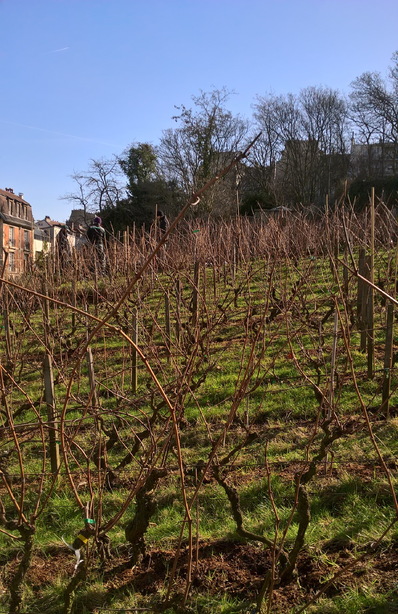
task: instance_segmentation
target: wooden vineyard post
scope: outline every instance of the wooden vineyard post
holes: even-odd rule
[[[368,312],[368,306],[369,286],[363,281],[359,279],[358,288],[358,301],[360,296],[359,311],[359,317],[358,317],[360,329],[360,351],[366,352],[368,339],[367,334],[367,330],[368,324],[367,320]],[[365,250],[361,250],[359,262],[359,273],[368,280],[369,278],[369,259],[365,254]]]
[[[77,267],[75,266],[74,270],[74,274],[72,278],[72,304],[75,308],[77,304],[76,278],[76,273]],[[76,315],[75,311],[72,311],[72,317],[71,315],[72,321],[72,327],[73,331],[75,330],[76,326]]]
[[[96,317],[98,317],[98,313],[99,291],[98,283],[99,273],[99,266],[98,259],[96,258],[94,259],[95,265],[94,287],[94,295],[93,299],[94,307],[94,313]]]
[[[326,418],[330,419],[332,415],[332,407],[334,399],[335,376],[336,362],[337,351],[338,331],[338,321],[339,323],[338,315],[338,311],[336,307],[334,315],[334,321],[333,338],[331,360],[330,386],[329,395],[329,409],[328,407]]]
[[[146,259],[146,237],[144,224],[141,228],[141,243],[140,247],[141,253],[141,259],[144,260]]]
[[[343,268],[343,293],[346,300],[348,300],[349,290],[349,285],[348,264],[348,251],[347,246],[345,246],[344,251],[344,262],[345,266]]]
[[[367,312],[366,321],[367,351],[367,372],[368,378],[373,378],[374,372],[374,292],[373,288],[369,287],[368,289],[368,293]]]
[[[367,349],[369,353],[369,337],[370,321],[369,323],[370,310],[371,308],[369,304],[370,300],[370,293],[369,284],[363,282],[362,287],[361,321],[361,346],[360,348],[361,352],[366,352]],[[363,272],[362,274],[365,278],[370,280],[370,256],[365,256]]]
[[[393,334],[394,312],[394,307],[390,302],[387,307],[386,337],[385,345],[384,368],[384,374],[382,394],[382,410],[385,411],[386,417],[388,420],[390,416],[389,408],[390,402],[391,369],[392,368],[393,346]]]
[[[213,258],[212,266],[212,270],[213,288],[213,294],[214,300],[217,300],[217,280],[216,265],[214,260]]]
[[[44,376],[45,400],[47,407],[49,438],[50,460],[52,473],[57,473],[59,469],[60,463],[59,443],[58,434],[58,421],[56,413],[55,400],[54,383],[52,366],[51,355],[47,352],[44,358]]]
[[[178,278],[176,281],[176,322],[175,326],[176,332],[176,339],[178,344],[180,343],[181,335],[181,309],[182,293],[181,280]]]
[[[118,241],[112,241],[109,246],[111,248],[112,252],[112,269],[114,273],[112,274],[117,275],[119,271],[119,265],[118,267],[119,259],[118,255],[119,253],[119,246],[117,242]]]
[[[134,221],[133,224],[132,230],[131,245],[131,257],[132,261],[133,262],[129,263],[129,267],[133,270],[135,275],[137,268],[137,261],[136,230],[136,226]]]
[[[9,320],[8,297],[6,288],[3,283],[0,292],[0,299],[2,299],[3,307],[2,316],[3,314],[3,325],[5,336],[5,341],[6,357],[8,362],[11,363],[11,349],[10,326]],[[7,269],[8,253],[4,249],[4,253],[3,274],[5,278],[7,275]]]
[[[128,267],[126,265],[128,261],[128,257],[127,236],[127,229],[123,231],[122,232],[122,243],[120,246],[122,253],[122,262],[123,264],[122,273],[123,277],[126,273]]]
[[[194,267],[194,283],[192,299],[192,324],[194,328],[196,327],[198,318],[198,304],[199,282],[199,274],[200,270],[199,265],[199,261],[196,259]]]
[[[250,424],[249,413],[249,394],[246,398],[246,408],[244,414],[245,423],[247,428],[249,428]]]
[[[167,358],[170,362],[171,350],[171,339],[170,334],[171,336],[170,315],[170,304],[169,293],[166,291],[164,296],[165,302],[165,324],[166,344],[166,348]]]
[[[237,255],[236,246],[234,243],[232,250],[232,282],[234,285],[236,276],[237,270]]]
[[[138,369],[137,352],[136,348],[132,345],[131,352],[131,388],[134,395],[137,391],[138,383]],[[138,342],[138,323],[137,310],[134,310],[133,314],[132,323],[132,341],[136,346]]]
[[[392,293],[392,295],[396,297],[398,292],[398,240],[397,243],[395,247],[395,260],[394,279],[394,289]]]
[[[91,347],[87,347],[87,355],[88,373],[90,388],[91,403],[92,407],[98,407],[98,397],[96,387],[95,375],[93,357],[92,351]]]
[[[327,241],[330,245],[331,250],[329,257],[329,265],[332,272],[334,275],[335,267],[334,268],[333,254],[336,256],[335,251],[335,245],[331,237],[330,228],[330,219],[329,200],[329,196],[328,192],[325,196],[325,229],[326,233]],[[331,252],[333,248],[333,253]]]
[[[367,362],[368,367],[367,372],[368,378],[373,378],[374,372],[374,289],[370,285],[368,292],[367,327],[367,343],[368,347]],[[375,209],[374,196],[375,198],[374,188],[372,188],[371,193],[371,249],[369,267],[369,279],[373,285],[374,283],[374,260],[375,238]]]
[[[129,243],[130,235],[130,229],[128,225],[124,234],[124,260],[126,268],[125,274],[126,272],[126,275],[129,268],[128,264],[130,257],[130,247]]]
[[[206,304],[207,298],[207,274],[206,265],[203,266],[203,271],[202,275],[203,279],[203,291],[202,295],[203,299],[203,304]]]
[[[6,290],[7,289],[3,288],[4,305],[3,310],[3,325],[4,327],[5,339],[6,357],[9,364],[13,363],[12,362],[12,347],[10,331],[9,311],[8,306],[8,294],[6,297]]]
[[[43,311],[44,322],[43,325],[44,338],[46,347],[47,350],[49,346],[49,339],[50,317],[49,302],[46,297],[44,300]],[[47,278],[45,278],[43,282],[43,295],[47,297],[48,289]]]
[[[338,262],[340,251],[340,240],[339,233],[338,229],[336,229],[336,233],[334,239],[334,258],[335,262]],[[333,267],[332,272],[334,269]]]

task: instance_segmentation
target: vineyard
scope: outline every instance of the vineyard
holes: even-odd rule
[[[396,572],[398,565],[397,441],[398,403],[394,333],[398,262],[396,221],[383,202],[372,203],[360,213],[346,203],[320,215],[285,213],[254,219],[241,217],[228,222],[180,220],[162,244],[154,233],[132,229],[108,241],[108,271],[99,276],[93,251],[76,252],[69,266],[61,267],[54,254],[17,280],[1,276],[0,463],[0,612],[7,614],[108,614],[116,612],[220,613],[257,612],[377,613],[398,611]]]

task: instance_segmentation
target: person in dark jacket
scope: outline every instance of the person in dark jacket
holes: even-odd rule
[[[167,217],[163,211],[158,209],[156,212],[156,217],[153,224],[154,230],[154,238],[156,243],[162,240],[163,236],[167,231],[169,227],[169,222]],[[159,271],[163,270],[165,265],[167,241],[166,241],[161,248],[156,259],[156,265]]]
[[[70,266],[72,261],[72,252],[68,237],[69,231],[66,226],[62,226],[58,234],[56,239],[57,247],[59,262],[60,269],[64,269]]]
[[[102,221],[100,217],[96,216],[87,231],[87,237],[90,243],[95,246],[95,250],[96,252],[98,265],[101,273],[106,273],[107,264],[105,248],[105,230],[102,226]]]
[[[169,222],[167,217],[162,210],[157,210],[157,216],[156,220],[157,226],[160,230],[162,235],[163,234],[167,231],[169,226]]]

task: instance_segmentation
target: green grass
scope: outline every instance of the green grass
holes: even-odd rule
[[[341,613],[346,614],[393,614],[398,612],[398,600],[396,592],[384,594],[378,594],[377,587],[369,586],[361,589],[355,588],[346,592],[343,597],[335,597],[332,599],[321,599],[318,604],[311,606],[305,610],[306,614],[337,614]]]
[[[186,475],[185,482],[188,503],[195,492],[195,464],[208,459],[215,442],[221,437],[235,402],[236,414],[213,462],[229,458],[227,481],[238,493],[244,529],[273,539],[277,519],[279,540],[286,529],[285,548],[291,548],[298,531],[294,475],[318,453],[323,432],[316,421],[322,418],[316,394],[309,381],[318,382],[328,398],[334,316],[329,317],[319,334],[319,322],[331,306],[331,294],[338,292],[328,264],[320,259],[291,266],[281,262],[271,282],[278,299],[283,299],[282,312],[263,326],[263,316],[270,316],[274,298],[266,311],[265,300],[270,291],[262,262],[256,269],[238,271],[234,286],[219,283],[214,300],[212,276],[208,272],[206,302],[199,301],[198,348],[191,327],[191,284],[183,278],[183,302],[180,306],[181,338],[178,344],[175,329],[176,304],[171,300],[173,357],[169,361],[165,351],[164,289],[174,298],[175,280],[162,276],[143,289],[144,301],[135,292],[112,324],[131,330],[133,307],[139,306],[140,344],[173,407],[184,415],[179,434]],[[143,434],[163,396],[140,362],[138,392],[131,394],[130,348],[121,335],[104,328],[91,342],[100,407],[92,408],[87,362],[84,356],[79,364],[73,350],[84,346],[87,331],[95,326],[79,315],[75,331],[69,311],[60,307],[50,310],[49,344],[54,356],[56,411],[66,406],[66,441],[73,437],[68,456],[77,494],[84,505],[92,496],[96,514],[100,505],[103,523],[121,511],[141,471],[167,457],[169,472],[152,493],[156,505],[145,538],[149,549],[174,549],[186,514],[182,498],[175,437],[170,426],[168,407],[162,407],[147,439]],[[348,356],[341,337],[338,341],[336,392],[333,406],[340,424],[355,421],[356,427],[332,443],[328,456],[333,473],[320,462],[316,477],[306,486],[311,504],[311,521],[306,534],[306,550],[334,574],[337,563],[330,553],[326,542],[348,544],[355,552],[378,537],[394,517],[395,509],[386,478],[377,465],[366,472],[363,466],[375,464],[377,457],[351,377],[350,356],[363,403],[369,408],[374,437],[383,456],[393,462],[397,455],[398,417],[386,422],[375,410],[381,402],[384,332],[377,329],[376,378],[367,380],[367,356],[359,351],[359,334],[353,328]],[[25,471],[30,474],[41,472],[44,452],[36,426],[37,415],[29,406],[30,401],[37,403],[37,411],[45,422],[47,409],[43,395],[43,317],[39,310],[24,319],[21,311],[12,312],[12,363],[8,368],[13,378],[4,377],[3,396],[18,428],[16,432]],[[62,535],[69,543],[82,527],[82,513],[62,467],[60,481],[47,500],[52,477],[46,475],[35,537],[35,549],[44,555],[62,547]],[[191,510],[193,533],[206,541],[239,540],[227,495],[213,479],[210,471]],[[379,594],[378,588],[358,582],[358,586],[308,608],[308,612],[386,612],[397,604],[392,593]],[[93,569],[93,575],[76,597],[81,612],[93,614],[101,607],[125,608],[154,603],[156,598],[135,593],[132,586],[113,595],[101,584],[101,572]],[[13,475],[13,499],[2,483],[0,493],[7,519],[18,519],[20,465],[12,431],[6,428],[0,446],[0,469]],[[100,428],[103,446],[116,428],[117,437],[101,459],[114,469],[142,437],[138,449],[119,475],[120,483],[111,489],[99,490],[96,478],[98,458],[93,455],[98,448]],[[61,595],[66,580],[55,569],[52,584],[36,590],[26,581],[26,600],[32,613],[49,609],[56,614],[61,611]],[[193,592],[186,612],[234,613],[247,607],[246,600]],[[134,498],[109,534],[114,552],[125,545],[124,527],[137,510]],[[38,482],[30,480],[22,508],[28,522],[35,512]],[[0,531],[0,543],[5,557],[15,558],[19,544]],[[377,327],[383,327],[385,308],[376,300]],[[398,405],[397,378],[393,370],[391,405]],[[258,437],[248,446],[238,449],[250,431]],[[98,314],[105,315],[108,304],[98,301]],[[388,543],[397,538],[397,528],[385,537]],[[246,375],[248,384],[240,398],[238,393]],[[7,426],[7,414],[0,416],[0,426]],[[0,351],[5,355],[4,337],[0,337]],[[395,466],[390,467],[395,487]],[[51,470],[46,456],[45,471]],[[355,302],[354,289],[349,301]],[[185,525],[183,537],[189,536]]]

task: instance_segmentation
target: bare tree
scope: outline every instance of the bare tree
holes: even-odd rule
[[[160,140],[158,155],[166,177],[174,181],[189,195],[205,184],[207,180],[225,166],[244,145],[248,132],[248,123],[238,116],[234,116],[225,106],[232,93],[223,88],[209,93],[201,92],[199,96],[193,96],[194,108],[188,108],[183,105],[176,108],[180,113],[173,118],[178,124],[178,128],[165,130]],[[237,175],[231,181],[229,177],[208,191],[200,206],[203,212],[223,213],[236,207],[236,191]]]
[[[354,175],[363,178],[384,177],[396,173],[396,158],[398,142],[398,51],[393,56],[394,63],[389,72],[387,80],[383,78],[378,72],[365,72],[352,83],[352,90],[350,94],[350,112],[355,131],[353,135],[358,139],[359,143],[353,152],[352,169]]]
[[[256,152],[266,169],[266,162],[273,172],[267,174],[277,203],[287,202],[288,204],[322,202],[325,192],[331,192],[332,186],[345,175],[347,162],[344,158],[346,151],[346,102],[337,92],[327,88],[310,87],[301,91],[299,95],[259,97],[255,109],[254,117],[262,133],[262,137],[256,148]]]
[[[358,130],[361,140],[367,143],[374,141],[375,139],[394,143],[398,142],[398,51],[393,54],[394,65],[390,68],[387,82],[378,72],[365,72],[352,83],[352,91],[350,95],[352,118]]]
[[[89,212],[101,212],[106,205],[113,205],[123,197],[125,193],[125,189],[122,179],[122,173],[118,159],[115,155],[112,159],[108,159],[91,160],[87,171],[76,172],[71,176],[76,184],[76,191],[69,193],[62,197],[63,200],[67,200],[72,203],[83,209],[85,215]]]

